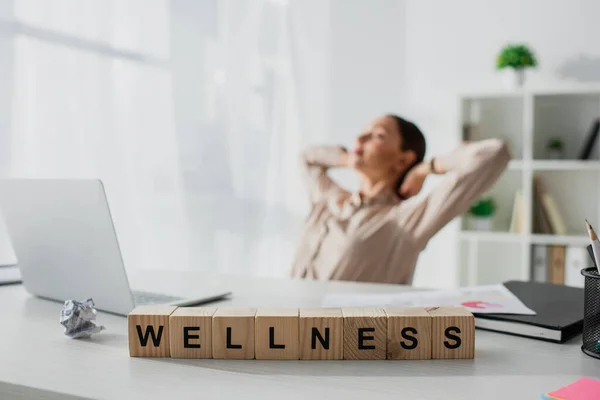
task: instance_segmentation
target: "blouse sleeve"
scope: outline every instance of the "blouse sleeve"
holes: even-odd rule
[[[493,186],[505,170],[510,159],[510,154],[506,143],[498,139],[488,139],[482,141],[467,143],[451,153],[435,158],[440,161],[446,170],[441,183],[415,203],[408,216],[401,211],[403,225],[409,229],[419,243],[425,243],[455,217],[466,212],[479,197]]]
[[[342,147],[336,146],[322,146],[320,147],[311,147],[302,152],[301,159],[301,163],[304,179],[309,192],[310,199],[313,204],[320,202],[324,200],[334,193],[338,193],[343,190],[328,176],[327,171],[331,168],[341,166],[343,160],[347,152]]]

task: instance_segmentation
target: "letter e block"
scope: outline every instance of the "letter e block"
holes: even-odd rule
[[[258,360],[298,360],[299,356],[298,347],[299,313],[299,309],[271,308],[259,308],[256,313],[255,324],[255,358]]]
[[[344,360],[365,360],[386,359],[387,326],[387,316],[384,309],[374,308],[342,308],[344,322],[343,327],[344,343],[343,356]]]
[[[170,353],[172,358],[212,358],[212,318],[217,308],[191,307],[187,308],[179,308],[169,316]]]
[[[212,336],[213,358],[218,359],[253,359],[255,355],[255,320],[256,308],[218,308],[213,316],[212,325]]]
[[[339,360],[343,359],[343,347],[344,343],[343,330],[343,320],[342,309],[338,308],[317,308],[315,309],[300,309],[299,335],[300,359],[305,360]]]
[[[432,359],[470,359],[474,358],[475,332],[474,318],[473,314],[463,307],[432,307],[426,309],[432,318]]]
[[[178,308],[174,306],[156,306],[140,306],[131,311],[128,315],[128,331],[129,351],[131,357],[170,357],[169,320],[169,316]]]
[[[413,307],[407,308],[389,308],[385,310],[388,317],[387,324],[387,359],[402,360],[412,360],[431,359],[431,350],[432,318],[425,308]]]

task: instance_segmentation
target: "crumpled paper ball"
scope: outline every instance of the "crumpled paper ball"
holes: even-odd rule
[[[83,302],[79,302],[74,300],[69,300],[65,301],[60,317],[60,322],[65,328],[65,335],[75,339],[76,338],[86,338],[105,329],[105,326],[98,326],[92,321],[96,319],[97,312],[94,307],[94,301],[90,298]]]

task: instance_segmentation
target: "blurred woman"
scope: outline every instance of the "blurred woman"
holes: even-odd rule
[[[291,277],[320,280],[335,280],[411,284],[418,256],[433,236],[455,217],[465,212],[478,197],[492,187],[506,168],[510,157],[506,144],[498,138],[466,143],[449,153],[425,159],[426,144],[424,136],[415,124],[395,115],[385,115],[373,121],[363,133],[357,137],[351,151],[339,146],[328,146],[309,148],[303,154],[302,161],[312,207],[304,228],[291,272]],[[342,188],[327,175],[328,169],[337,167],[351,168],[359,174],[361,183],[359,191],[350,192]],[[424,182],[430,174],[443,175],[443,180],[427,194],[407,201],[421,191]]]

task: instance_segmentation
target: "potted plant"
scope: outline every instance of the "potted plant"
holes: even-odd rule
[[[562,140],[557,138],[553,138],[548,141],[547,148],[547,154],[549,159],[562,159],[564,155],[564,145]]]
[[[491,198],[482,198],[473,204],[470,208],[469,212],[472,218],[473,225],[473,229],[478,230],[490,231],[493,227],[493,217],[496,211],[496,205],[495,201]]]
[[[515,85],[519,87],[523,86],[525,79],[525,70],[528,68],[532,68],[537,67],[538,63],[535,55],[529,47],[523,44],[507,44],[498,55],[496,61],[497,70],[510,70],[509,78],[511,79],[511,86]]]

